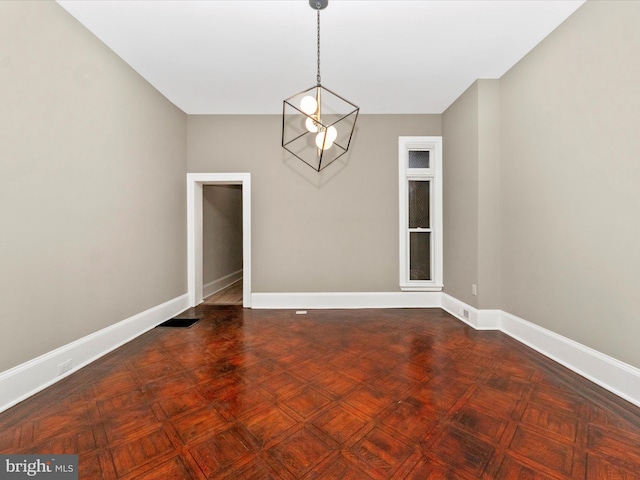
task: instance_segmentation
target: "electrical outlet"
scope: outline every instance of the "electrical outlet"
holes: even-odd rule
[[[476,296],[477,294],[477,286],[476,284],[472,284],[471,288],[471,292],[473,296]]]
[[[467,319],[469,319],[469,311],[465,309],[463,309],[462,313],[464,318]]]
[[[71,370],[73,366],[73,362],[72,359],[69,359],[64,362],[58,365],[58,374],[61,375]]]

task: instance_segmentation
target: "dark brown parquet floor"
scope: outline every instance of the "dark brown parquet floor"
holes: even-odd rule
[[[439,309],[358,310],[321,310],[298,316],[294,311],[245,310],[237,306],[199,306],[191,312],[203,316],[192,328],[156,328],[0,415],[0,453],[79,453],[79,479],[479,479],[640,479],[640,410],[498,332],[476,331]]]

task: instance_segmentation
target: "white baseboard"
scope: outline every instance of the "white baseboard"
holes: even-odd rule
[[[640,369],[634,367],[556,333],[503,311],[501,317],[501,331],[531,348],[624,399],[640,407]]]
[[[478,330],[499,330],[531,348],[633,404],[640,406],[640,370],[634,367],[563,336],[501,310],[478,310],[448,295],[442,293],[442,308],[457,318]]]
[[[445,293],[442,293],[442,308],[457,318],[473,327],[475,330],[500,330],[500,325],[502,310],[484,309],[480,310],[470,306]]]
[[[237,271],[225,276],[210,282],[203,286],[203,299],[229,286],[243,278],[243,268]]]
[[[121,321],[24,363],[6,371],[0,373],[0,412],[5,410],[34,394],[62,379],[120,346],[189,308],[188,294],[181,296]],[[63,374],[59,374],[59,364],[69,360],[73,361],[71,368]]]
[[[479,330],[499,330],[553,360],[626,400],[640,407],[640,369],[634,367],[525,320],[500,310],[476,309],[444,293],[436,292],[365,292],[339,293],[255,293],[251,295],[252,308],[295,309],[410,308],[442,308],[460,320]],[[50,352],[4,372],[0,373],[0,412],[5,410],[52,384],[188,308],[190,298],[185,294]],[[58,365],[70,359],[74,362],[72,369],[58,376]]]
[[[252,293],[251,298],[252,308],[259,309],[346,309],[369,308],[424,308],[441,307],[441,292],[339,292],[329,293],[319,292],[317,293]]]

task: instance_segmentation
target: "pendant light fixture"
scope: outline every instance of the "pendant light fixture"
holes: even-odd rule
[[[283,111],[282,147],[318,172],[346,153],[350,145],[359,111],[358,107],[321,85],[320,64],[320,11],[328,5],[328,0],[309,0],[309,4],[317,13],[317,84],[284,100]]]

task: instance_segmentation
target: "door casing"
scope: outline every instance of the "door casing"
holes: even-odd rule
[[[251,173],[188,173],[187,178],[187,254],[188,296],[190,306],[194,307],[203,302],[203,185],[242,185],[243,260],[243,307],[251,308]]]

